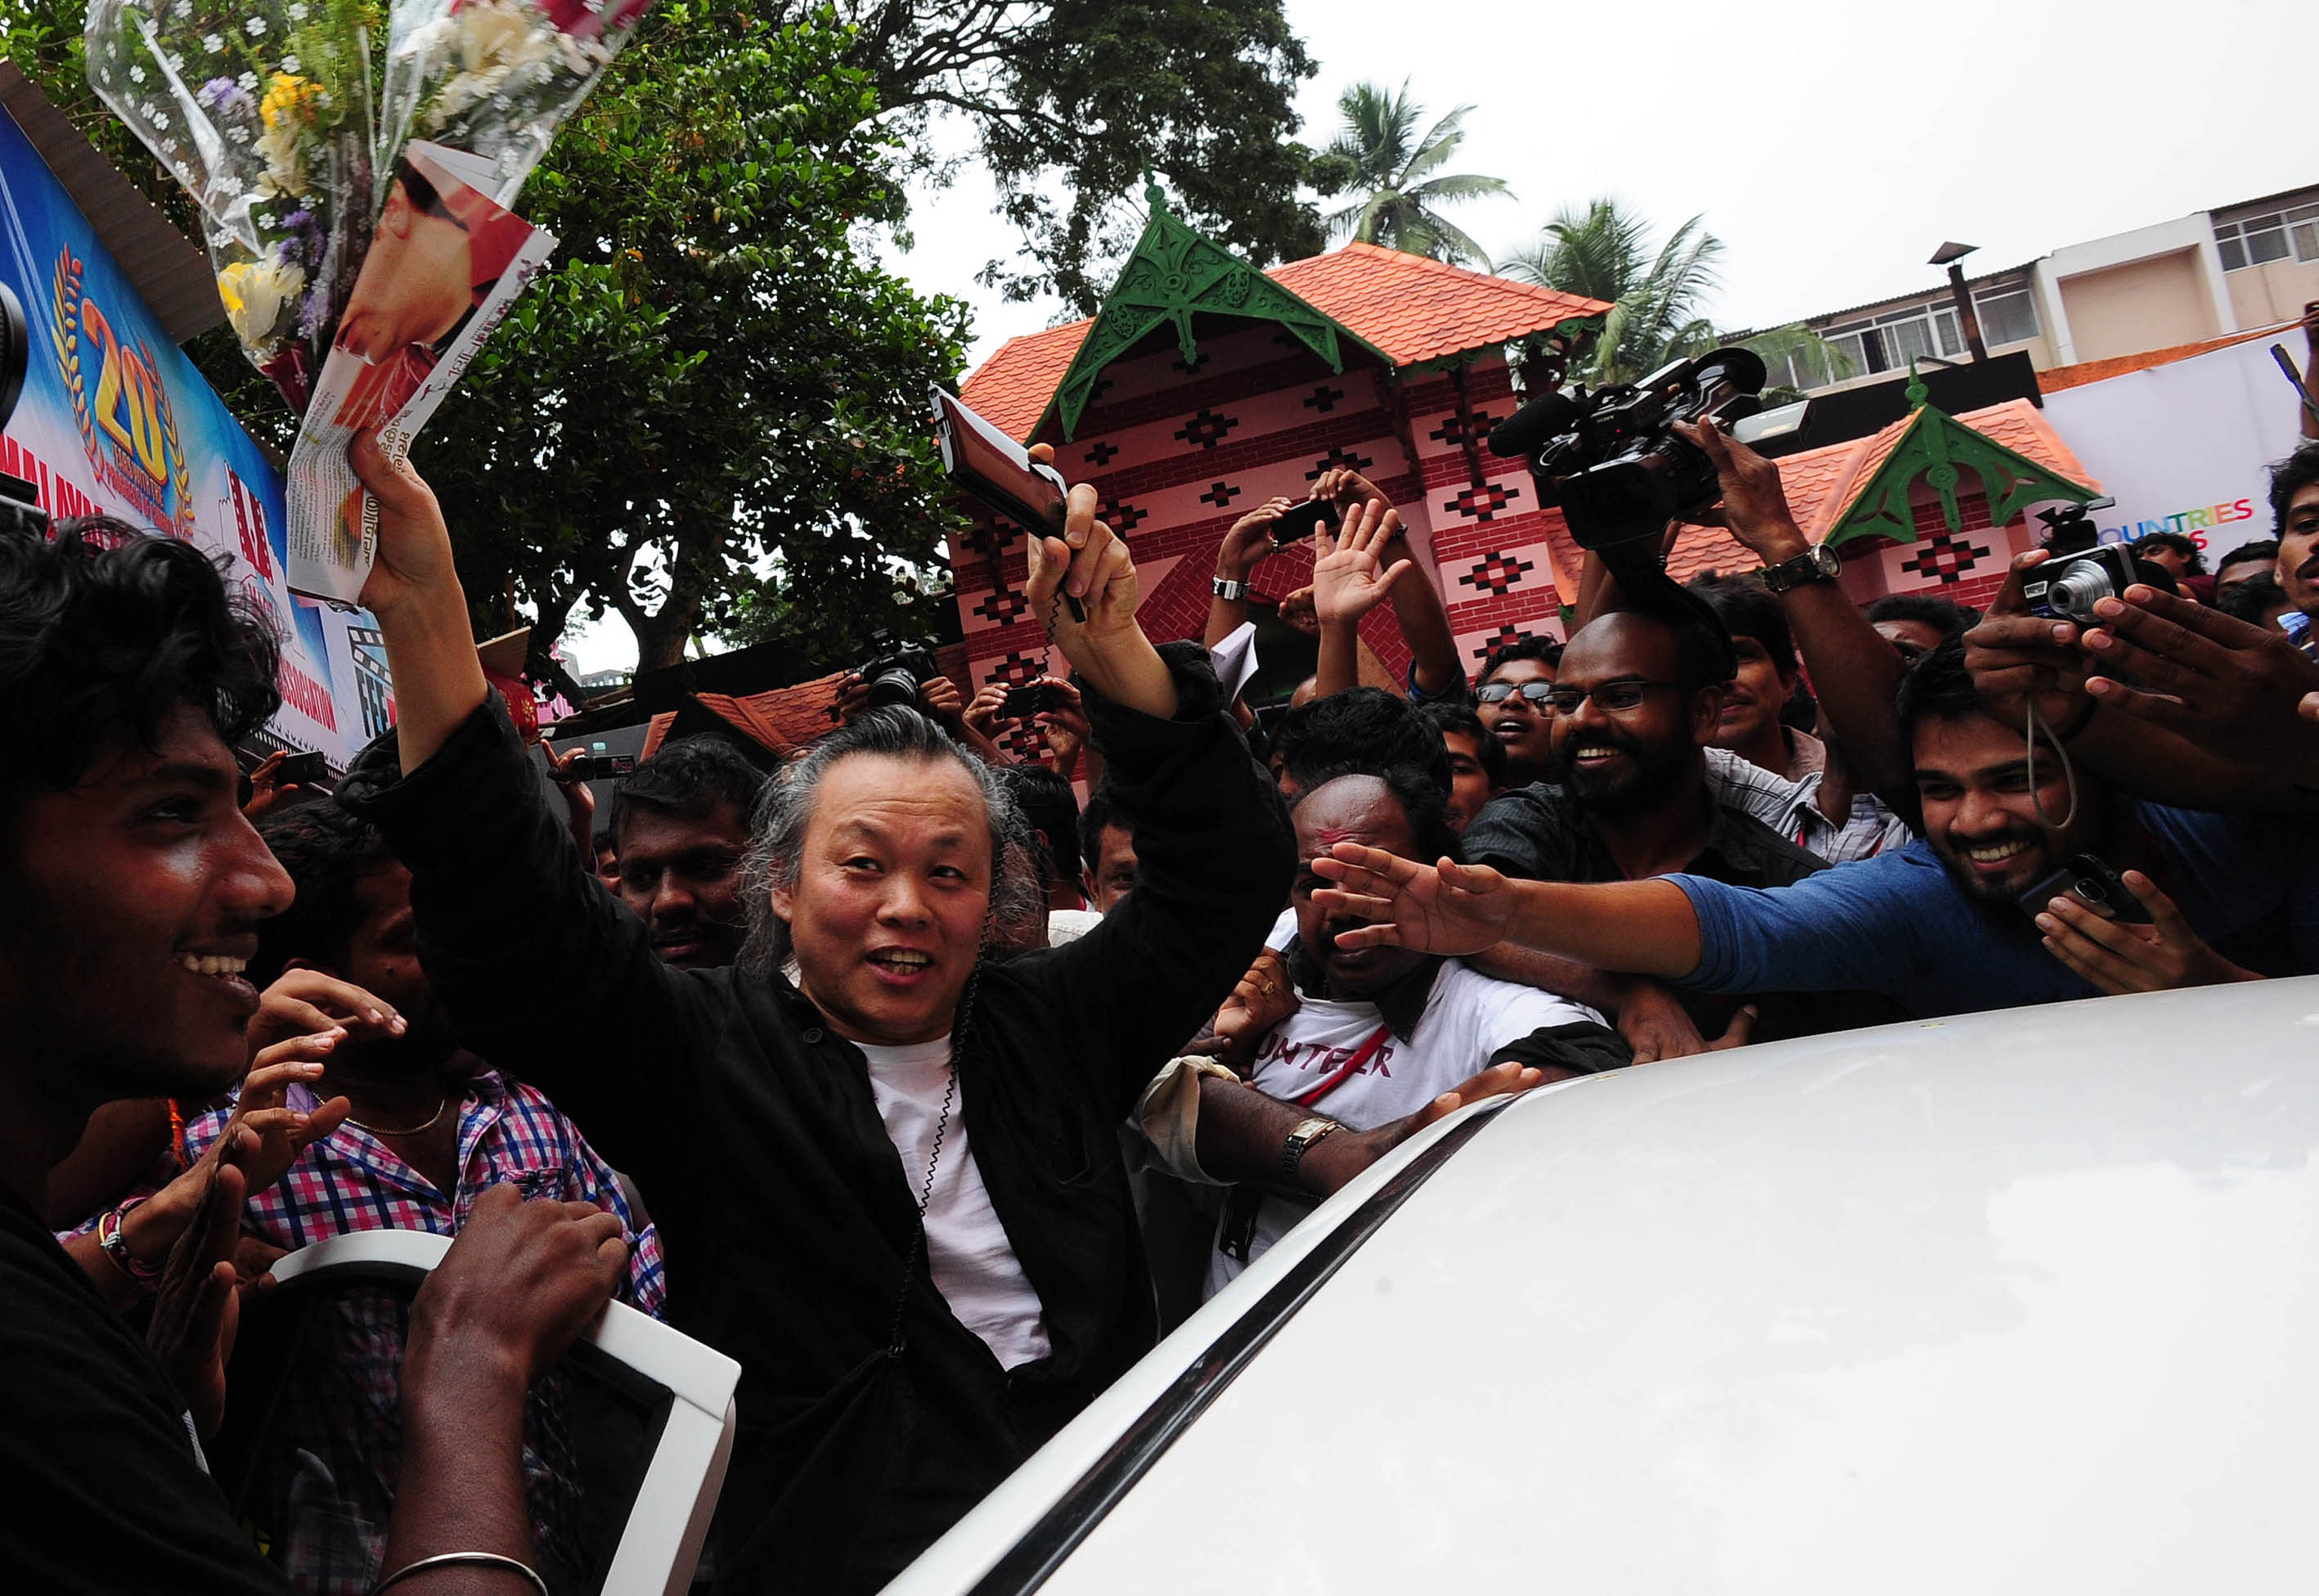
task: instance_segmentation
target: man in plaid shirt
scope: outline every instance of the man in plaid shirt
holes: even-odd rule
[[[455,1236],[483,1190],[512,1184],[525,1198],[590,1202],[618,1215],[631,1247],[621,1301],[661,1317],[665,1286],[660,1237],[571,1121],[537,1089],[502,1077],[458,1047],[432,997],[412,948],[408,873],[387,852],[376,831],[334,805],[318,802],[268,816],[260,832],[298,888],[293,909],[262,926],[252,974],[271,982],[286,968],[305,972],[270,987],[249,1036],[269,1062],[302,1057],[314,1073],[287,1088],[286,1106],[310,1114],[339,1096],[352,1105],[344,1123],[304,1149],[283,1178],[248,1195],[243,1230],[286,1252],[347,1231],[397,1228]],[[375,1577],[393,1498],[400,1432],[397,1375],[404,1343],[402,1303],[383,1293],[350,1293],[329,1303],[323,1358],[293,1368],[267,1457],[288,1471],[265,1491],[282,1562],[304,1591],[361,1592]],[[545,1569],[577,1548],[579,1501],[555,1381],[536,1392],[527,1412],[525,1462],[537,1550]],[[228,1103],[187,1123],[183,1154],[192,1163],[223,1132],[233,1111]]]

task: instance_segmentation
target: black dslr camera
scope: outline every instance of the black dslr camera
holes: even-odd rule
[[[889,636],[872,639],[873,656],[856,669],[854,674],[868,686],[868,708],[915,705],[923,686],[941,673],[932,651],[923,645],[897,643]]]
[[[1704,510],[1720,497],[1715,468],[1704,451],[1672,434],[1673,424],[1710,419],[1745,442],[1747,430],[1734,425],[1760,413],[1765,366],[1754,352],[1735,346],[1672,363],[1638,382],[1589,392],[1582,385],[1540,395],[1493,430],[1489,441],[1493,454],[1529,457],[1543,506],[1559,505],[1575,540],[1590,551],[1661,533],[1671,520]]]
[[[2090,626],[2099,623],[2093,607],[2103,599],[2122,596],[2127,586],[2151,581],[2125,544],[2100,544],[2090,512],[2113,506],[2114,499],[2101,498],[2036,512],[2047,528],[2040,543],[2053,556],[2025,575],[2023,595],[2033,614],[2043,618],[2065,620]]]
[[[20,302],[5,283],[0,283],[0,428],[6,425],[22,393],[29,368],[30,332]],[[49,517],[39,509],[35,484],[0,472],[0,533],[19,531],[45,537],[49,526]]]

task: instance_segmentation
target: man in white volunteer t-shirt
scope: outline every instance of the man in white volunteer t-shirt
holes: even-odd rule
[[[1239,1183],[1219,1228],[1206,1289],[1213,1295],[1330,1193],[1448,1106],[1527,1080],[1532,1069],[1548,1081],[1626,1065],[1630,1052],[1594,1011],[1527,986],[1494,980],[1450,960],[1394,947],[1338,949],[1334,935],[1359,922],[1329,917],[1313,903],[1312,891],[1328,884],[1311,870],[1311,860],[1348,841],[1428,860],[1457,854],[1443,794],[1421,771],[1396,768],[1382,775],[1346,774],[1310,788],[1293,807],[1300,868],[1291,900],[1299,934],[1287,960],[1300,1005],[1259,1042],[1250,1082],[1202,1081],[1196,1147],[1199,1167],[1210,1179]]]

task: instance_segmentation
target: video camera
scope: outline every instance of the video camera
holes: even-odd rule
[[[1559,505],[1574,538],[1584,548],[1599,551],[1627,541],[1660,536],[1670,521],[1703,511],[1719,497],[1715,468],[1704,451],[1673,434],[1673,424],[1711,419],[1739,441],[1748,441],[1747,419],[1759,414],[1766,366],[1754,352],[1736,346],[1671,363],[1638,382],[1587,391],[1583,384],[1542,394],[1492,430],[1488,445],[1500,456],[1529,456],[1542,506]]]
[[[882,636],[872,640],[873,654],[853,672],[868,686],[868,708],[916,705],[921,688],[942,673],[931,649],[922,645],[899,643]]]
[[[0,428],[5,428],[21,396],[29,368],[30,341],[29,327],[19,299],[5,283],[0,283]],[[0,472],[0,534],[20,531],[45,537],[50,518],[38,506],[38,491],[33,482]]]

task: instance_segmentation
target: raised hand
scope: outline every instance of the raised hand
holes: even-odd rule
[[[1379,557],[1385,545],[1401,534],[1398,513],[1380,500],[1367,500],[1347,515],[1341,536],[1332,539],[1325,528],[1316,534],[1313,598],[1316,616],[1323,626],[1354,623],[1387,598],[1394,584],[1413,570],[1412,562],[1403,558],[1386,569]]]
[[[1275,496],[1247,512],[1228,530],[1218,550],[1216,575],[1230,580],[1244,580],[1249,572],[1273,552],[1272,528],[1283,513],[1294,506],[1292,500],[1284,496]]]
[[[2261,978],[2221,957],[2197,936],[2174,903],[2143,872],[2129,870],[2124,882],[2151,912],[2153,923],[2144,925],[2111,920],[2068,896],[2059,896],[2035,918],[2047,951],[2105,993],[2143,992]]]
[[[965,701],[957,685],[946,676],[937,676],[921,685],[918,696],[920,708],[931,717],[946,725],[961,725]]]
[[[2022,594],[2026,573],[2049,558],[2044,550],[2034,550],[2013,558],[2007,580],[1979,625],[1965,634],[1965,664],[1984,703],[1999,719],[2014,723],[2025,719],[2025,706],[2033,696],[2044,722],[2066,735],[2092,708],[2084,692],[2089,667],[2077,646],[2080,630],[2074,624],[2034,616]]]
[[[2285,769],[2299,780],[2319,780],[2319,742],[2294,720],[2303,697],[2319,690],[2319,665],[2278,631],[2269,631],[2188,600],[2139,584],[2096,607],[2104,624],[2084,631],[2080,645],[2106,673],[2089,678],[2086,690],[2096,701],[2170,731],[2218,756],[2261,768]]]
[[[1385,502],[1384,495],[1376,486],[1351,466],[1332,466],[1322,473],[1311,490],[1310,498],[1332,503],[1342,512],[1349,511],[1353,506],[1366,502]]]
[[[363,1038],[402,1035],[408,1024],[393,1005],[356,985],[316,970],[302,968],[286,970],[262,992],[258,1009],[246,1026],[246,1041],[253,1065],[265,1049],[291,1038],[338,1030]]]
[[[1338,934],[1338,945],[1349,950],[1366,946],[1394,945],[1455,956],[1478,952],[1502,941],[1515,907],[1508,879],[1490,867],[1460,865],[1446,858],[1431,867],[1355,843],[1341,843],[1311,862],[1315,872],[1337,884],[1313,892],[1313,902],[1327,913],[1349,915],[1372,923]]]
[[[1173,679],[1135,618],[1140,592],[1135,567],[1126,546],[1096,515],[1097,495],[1093,486],[1083,482],[1071,489],[1061,536],[1031,536],[1026,591],[1033,613],[1072,666],[1105,697],[1159,718],[1173,718],[1178,703]],[[1084,618],[1073,615],[1065,597],[1078,600]]]
[[[277,750],[262,760],[250,772],[251,798],[242,807],[245,816],[254,822],[264,816],[290,794],[299,790],[297,783],[284,785],[279,782],[279,770],[288,756],[285,751]]]
[[[1773,565],[1804,552],[1808,545],[1791,513],[1777,464],[1723,432],[1710,419],[1695,424],[1676,422],[1673,431],[1702,450],[1716,468],[1721,497],[1719,506],[1698,518],[1702,524],[1726,526],[1738,541]]]
[[[1043,732],[1059,770],[1068,772],[1075,757],[1087,742],[1092,732],[1080,691],[1068,681],[1055,677],[1041,677],[1035,684],[1049,688],[1056,697],[1057,708],[1040,712],[1033,718]]]
[[[1002,680],[986,683],[968,704],[963,713],[964,723],[969,728],[988,737],[993,734],[999,717],[999,710],[1010,689],[1009,684]]]
[[[357,434],[348,450],[348,463],[378,507],[377,557],[360,595],[363,606],[383,616],[412,597],[456,582],[448,531],[435,493],[406,459],[391,457],[374,428]]]

